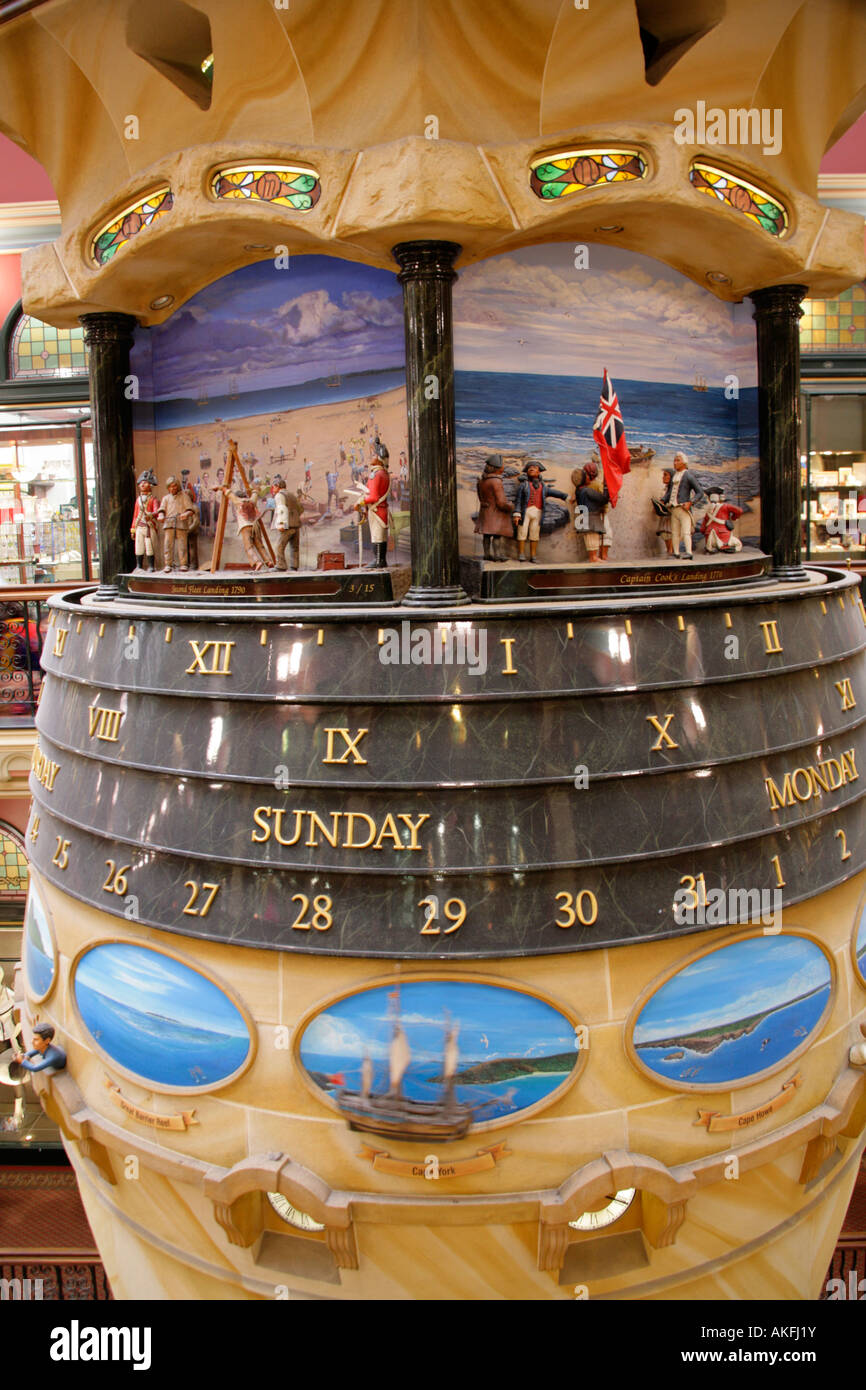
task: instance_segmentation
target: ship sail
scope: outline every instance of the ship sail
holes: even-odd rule
[[[447,1031],[444,1051],[443,1074],[445,1078],[450,1080],[456,1072],[459,1058],[457,1040],[460,1025],[454,1025]]]
[[[369,1055],[365,1055],[362,1062],[361,1075],[361,1093],[364,1098],[369,1097],[372,1088],[373,1078],[373,1066],[372,1061]]]
[[[399,1022],[395,1022],[390,1051],[390,1095],[399,1094],[402,1080],[411,1060],[411,1053],[406,1033]]]

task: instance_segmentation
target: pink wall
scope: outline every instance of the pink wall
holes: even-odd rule
[[[55,191],[43,167],[5,136],[0,135],[0,203],[52,201],[56,200]]]
[[[21,256],[18,252],[0,255],[0,328],[13,306],[21,297]]]
[[[820,167],[821,174],[859,174],[866,173],[866,115],[865,113],[825,155]]]

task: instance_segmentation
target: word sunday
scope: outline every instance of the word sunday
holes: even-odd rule
[[[282,846],[293,846],[300,843],[313,849],[319,846],[318,834],[333,847],[354,850],[380,850],[387,846],[396,850],[421,851],[417,836],[422,824],[430,818],[429,813],[414,817],[405,813],[386,814],[380,826],[367,813],[351,812],[329,812],[330,828],[314,810],[287,810],[266,806],[255,807],[253,818],[255,825],[250,838],[253,843],[268,843],[272,838]],[[400,820],[409,832],[409,842],[405,844],[402,830],[396,825]],[[308,837],[301,839],[306,821]],[[284,834],[284,818],[289,832]]]

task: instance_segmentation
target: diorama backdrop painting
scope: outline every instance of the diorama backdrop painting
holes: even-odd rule
[[[315,566],[318,552],[343,549],[349,563],[357,563],[357,536],[348,488],[359,487],[377,432],[390,451],[394,510],[408,509],[407,444],[402,296],[395,274],[324,256],[292,256],[287,269],[270,260],[237,270],[199,292],[160,327],[137,330],[131,369],[140,381],[135,434],[136,471],[154,468],[161,497],[168,475],[184,476],[201,505],[200,566],[209,560],[218,507],[213,485],[223,482],[228,440],[236,439],[242,463],[265,495],[268,481],[279,472],[293,491],[308,482],[308,522],[302,533],[301,565]],[[222,564],[242,563],[243,551],[230,520]],[[338,475],[336,510],[327,511],[326,473],[334,467]]]
[[[729,305],[659,261],[613,247],[589,245],[587,267],[576,269],[574,243],[536,246],[464,268],[454,290],[457,444],[461,554],[481,554],[480,537],[474,536],[473,517],[477,510],[476,483],[487,453],[502,452],[517,475],[527,455],[543,461],[546,480],[571,496],[571,470],[589,461],[595,448],[592,435],[605,367],[618,393],[629,448],[644,445],[655,454],[633,464],[611,518],[613,537],[610,559],[634,561],[665,553],[650,499],[662,493],[661,471],[681,449],[704,484],[724,486],[728,500],[746,511],[734,530],[756,544],[760,533],[755,335],[750,304]],[[553,500],[558,527],[540,542],[539,558],[560,562],[586,559],[583,542],[573,529],[573,509]],[[725,392],[725,378],[737,377],[739,398]]]

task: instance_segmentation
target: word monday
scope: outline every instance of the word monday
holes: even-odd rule
[[[770,804],[770,809],[774,810],[781,806],[794,806],[795,800],[804,803],[824,792],[836,791],[847,783],[860,779],[855,760],[855,751],[852,747],[837,758],[828,758],[813,766],[799,767],[785,774],[781,789],[772,778],[764,778]]]

